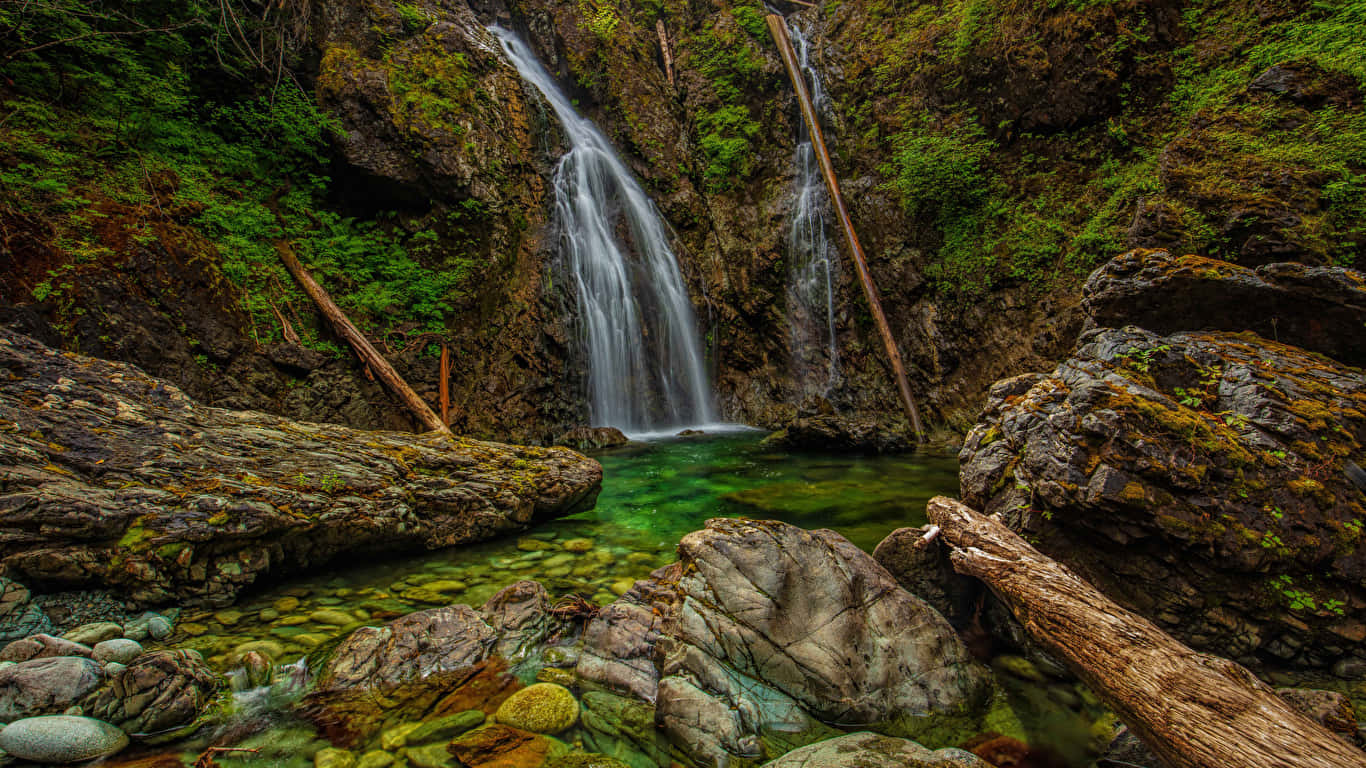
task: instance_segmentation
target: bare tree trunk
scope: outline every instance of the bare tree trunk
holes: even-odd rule
[[[864,253],[841,195],[838,182],[808,90],[788,34],[785,21],[782,16],[771,14],[765,18],[778,47],[794,88],[809,135],[822,172],[832,205],[840,222],[848,248],[856,265],[859,280],[883,343],[902,404],[918,442],[924,442],[924,432],[917,406],[909,386],[901,356],[891,329],[883,311],[877,289],[872,279]]]
[[[1228,660],[1193,651],[1144,618],[1121,607],[1065,567],[1038,552],[1000,522],[949,498],[935,497],[927,505],[930,522],[940,527],[956,571],[980,579],[1008,606],[1032,636],[1060,658],[1171,768],[1356,768],[1366,767],[1366,755],[1292,708],[1246,669]]]
[[[657,19],[656,24],[656,31],[658,36],[667,78],[671,85],[676,85],[673,64],[673,60],[665,25],[662,19]]]
[[[279,243],[277,250],[282,261],[332,326],[335,332],[349,343],[360,358],[403,403],[427,429],[450,434],[450,430],[422,399],[411,388],[390,364],[378,352],[350,321],[325,291],[311,276],[294,255],[287,245]]]
[[[440,382],[439,387],[441,412],[440,417],[442,423],[448,427],[450,422],[449,413],[450,405],[449,388],[450,362],[449,347],[444,343],[441,350],[440,367]]]

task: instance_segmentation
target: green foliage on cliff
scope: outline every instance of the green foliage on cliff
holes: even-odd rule
[[[858,38],[864,47],[845,77],[866,83],[842,96],[847,134],[860,137],[862,154],[879,158],[876,166],[912,221],[911,236],[931,260],[925,269],[939,293],[971,299],[999,287],[1024,284],[1043,291],[1074,284],[1099,263],[1134,245],[1159,245],[1249,263],[1289,258],[1315,262],[1355,263],[1366,242],[1366,123],[1361,106],[1366,77],[1366,1],[1320,2],[1273,8],[1242,0],[1195,0],[1178,9],[1126,0],[1053,0],[1046,4],[972,0],[908,8],[877,0],[826,8],[845,37]],[[1268,72],[1268,85],[1254,87],[1254,81]]]
[[[922,213],[943,216],[958,214],[974,208],[987,192],[988,181],[983,166],[993,147],[993,143],[984,137],[984,131],[973,122],[942,133],[920,128],[901,133],[891,139],[895,148],[891,162],[882,171],[892,177],[890,185],[899,195],[908,212],[913,215]]]
[[[704,157],[704,176],[712,190],[725,190],[737,186],[749,177],[753,169],[754,148],[752,143],[762,130],[746,101],[745,94],[764,65],[752,36],[739,34],[734,25],[713,24],[685,41],[691,64],[707,78],[713,90],[717,106],[699,109],[696,114],[699,145]],[[736,24],[748,30],[742,19],[753,21],[752,15],[744,15],[745,7],[736,8]]]
[[[295,304],[307,314],[306,301],[276,257],[275,243],[288,242],[362,325],[438,327],[462,293],[468,265],[418,261],[424,247],[419,238],[389,224],[346,217],[332,209],[327,146],[337,126],[288,72],[273,67],[294,54],[287,27],[272,17],[253,16],[248,8],[234,6],[242,27],[221,15],[227,6],[204,2],[87,3],[79,0],[36,0],[0,6],[0,53],[8,83],[0,86],[5,118],[0,124],[0,217],[19,217],[51,228],[53,272],[78,264],[118,263],[126,243],[152,245],[166,237],[170,247],[198,251],[193,257],[213,259],[237,289],[262,341],[279,337],[273,306]],[[418,64],[405,70],[415,89],[431,80],[467,84]],[[411,106],[419,117],[450,105],[425,99]],[[51,292],[51,280],[34,286],[36,301]]]

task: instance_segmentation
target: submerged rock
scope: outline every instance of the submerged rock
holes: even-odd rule
[[[0,330],[0,413],[0,447],[6,484],[0,499],[4,514],[0,562],[10,574],[57,588],[96,584],[124,592],[134,603],[226,603],[262,574],[304,570],[352,550],[429,549],[480,540],[523,528],[537,518],[568,513],[592,504],[601,482],[601,466],[569,450],[515,447],[451,437],[362,431],[198,405],[174,387],[130,366],[59,353],[21,335]]]
[[[470,667],[488,657],[497,639],[495,631],[469,606],[456,605],[408,614],[381,628],[364,627],[351,634],[334,652],[319,677],[318,690],[335,690],[392,686],[441,672],[449,672]]]
[[[1268,661],[1324,666],[1360,651],[1366,636],[1366,555],[1360,521],[1366,517],[1366,498],[1344,474],[1345,459],[1366,449],[1366,379],[1360,371],[1297,348],[1251,336],[1225,333],[1180,333],[1168,336],[1132,328],[1088,332],[1074,355],[1051,374],[1022,376],[997,383],[984,416],[963,444],[960,477],[965,501],[1038,539],[1040,549],[1068,565],[1118,601],[1148,617],[1185,642],[1251,664]]]
[[[107,723],[87,717],[56,715],[23,719],[11,723],[0,732],[0,748],[10,756],[39,763],[62,764],[88,761],[117,753],[128,745],[129,739],[123,731]]]
[[[830,739],[791,751],[779,758],[764,764],[764,768],[991,768],[991,764],[964,750],[953,748],[930,750],[913,741],[865,732]]]

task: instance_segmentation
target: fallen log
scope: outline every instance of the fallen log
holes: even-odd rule
[[[1032,636],[1065,662],[1169,768],[1363,768],[1366,755],[1292,708],[1245,668],[1231,661],[1191,650],[1145,619],[1119,606],[1064,566],[1038,552],[1000,522],[951,499],[937,496],[928,503],[929,521],[941,528],[955,571],[981,580],[1004,602]]]
[[[370,343],[351,322],[325,291],[310,275],[287,245],[280,243],[277,248],[280,259],[296,280],[317,306],[337,334],[346,340],[370,371],[374,372],[389,389],[413,414],[429,430],[450,434],[449,428],[415,392],[389,363]]]

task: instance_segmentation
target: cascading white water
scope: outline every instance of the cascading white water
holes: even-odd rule
[[[838,269],[837,250],[827,239],[826,228],[827,194],[813,146],[804,121],[799,121],[798,145],[794,155],[795,190],[788,244],[790,271],[788,302],[793,357],[799,386],[811,393],[827,394],[837,382],[839,361],[834,312],[834,280]],[[819,115],[826,104],[821,78],[809,58],[810,45],[802,29],[789,27],[802,72],[808,79],[812,106]]]
[[[630,433],[712,423],[717,419],[690,303],[660,213],[594,123],[579,115],[528,46],[507,29],[490,27],[517,71],[543,95],[562,124],[571,149],[560,160],[554,176],[556,219],[562,249],[575,282],[582,330],[587,350],[591,418],[596,425],[613,426]],[[619,237],[618,223],[626,224]]]

